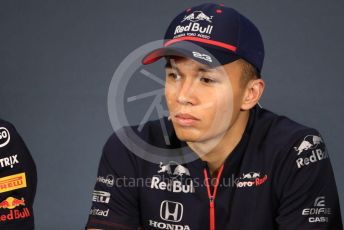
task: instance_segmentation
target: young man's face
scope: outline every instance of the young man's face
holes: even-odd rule
[[[184,141],[193,142],[199,142],[206,141],[225,134],[239,114],[244,94],[244,87],[240,80],[242,73],[242,67],[241,62],[237,61],[215,68],[211,68],[192,59],[186,58],[171,58],[169,63],[166,67],[166,74],[165,95],[170,115],[178,138]]]

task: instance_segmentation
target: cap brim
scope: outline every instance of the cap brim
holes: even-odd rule
[[[142,59],[142,64],[147,65],[153,63],[157,61],[163,57],[172,56],[177,56],[190,58],[195,60],[203,64],[213,66],[217,66],[226,64],[234,61],[239,59],[240,57],[233,53],[227,50],[220,48],[212,46],[202,44],[202,46],[186,41],[182,41],[184,42],[179,42],[174,44],[167,47],[162,47],[154,50],[149,53]]]
[[[154,50],[149,53],[143,58],[142,63],[145,65],[151,64],[157,61],[163,57],[171,56],[190,57],[189,52],[185,52],[187,51],[181,49],[175,48],[162,47]]]

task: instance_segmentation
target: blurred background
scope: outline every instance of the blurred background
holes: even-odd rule
[[[39,181],[35,204],[36,229],[40,230],[83,229],[87,220],[98,163],[103,145],[113,130],[109,120],[107,105],[107,94],[113,74],[123,59],[136,48],[154,40],[161,39],[171,19],[184,9],[206,1],[193,1],[171,0],[167,1],[151,0],[140,1],[84,0],[63,1],[41,0],[32,1],[2,0],[0,4],[0,117],[13,123],[25,141],[37,164]],[[238,10],[252,20],[261,31],[265,44],[266,56],[262,74],[267,86],[262,102],[263,107],[317,129],[322,133],[330,153],[338,187],[342,208],[344,203],[344,184],[343,179],[344,167],[343,142],[344,94],[342,90],[344,83],[343,73],[344,33],[343,29],[344,13],[344,1],[334,0],[330,3],[322,1],[266,1],[231,0],[219,2]],[[127,113],[144,114],[144,106],[150,103],[148,99],[142,107],[132,108]],[[143,81],[136,88],[153,87]],[[128,91],[136,89],[131,86]]]

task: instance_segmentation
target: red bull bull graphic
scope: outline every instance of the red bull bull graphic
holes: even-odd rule
[[[29,210],[25,205],[25,200],[24,198],[18,199],[14,197],[10,196],[11,197],[8,197],[0,203],[0,211],[3,210],[8,210],[8,212],[6,213],[1,212],[0,217],[0,223],[3,222],[12,221],[14,220],[25,219],[31,216],[31,214]]]
[[[0,193],[2,193],[18,189],[27,187],[26,181],[26,177],[25,173],[20,173],[16,174],[0,178]]]
[[[268,177],[267,175],[261,175],[260,173],[254,172],[250,172],[248,173],[243,173],[242,176],[236,179],[235,182],[236,187],[240,188],[247,187],[255,187],[259,186],[263,184],[267,181]]]
[[[169,175],[180,176],[187,175],[185,176],[190,176],[190,173],[188,169],[180,164],[176,162],[172,161],[168,162],[170,163],[164,164],[161,161],[159,166],[160,168],[160,170],[158,170],[158,173],[165,173],[165,172]],[[173,173],[172,171],[172,167],[174,167]]]
[[[13,197],[9,197],[7,198],[1,202],[0,203],[0,209],[13,209],[19,206],[25,206],[25,202],[24,198],[18,199]]]
[[[299,156],[296,161],[297,168],[301,168],[325,159],[329,158],[328,153],[327,153],[323,139],[319,136],[313,135],[307,135],[300,144],[299,146],[293,148],[297,152],[297,156]]]
[[[180,22],[188,21],[195,22],[200,21],[204,21],[204,20],[210,23],[212,23],[212,20],[213,16],[208,16],[201,11],[194,11],[194,12],[188,15],[184,16],[184,19]]]
[[[310,149],[316,149],[320,144],[324,143],[321,137],[319,136],[311,135],[307,135],[298,147],[294,147],[295,151],[299,152],[296,154],[298,155],[302,154],[301,153]]]

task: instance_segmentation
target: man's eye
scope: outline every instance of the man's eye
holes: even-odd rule
[[[174,73],[170,73],[169,72],[168,77],[175,80],[179,80],[181,78],[180,75]]]
[[[206,77],[202,77],[201,76],[200,81],[208,84],[214,83],[217,82],[213,79]]]

